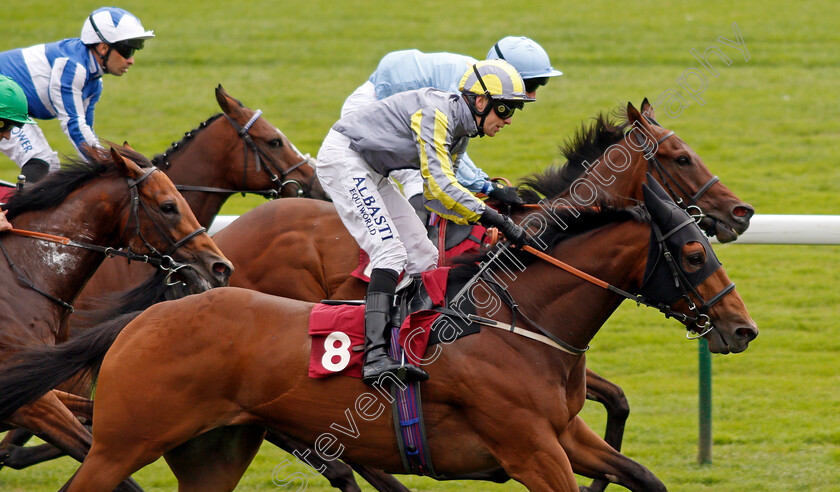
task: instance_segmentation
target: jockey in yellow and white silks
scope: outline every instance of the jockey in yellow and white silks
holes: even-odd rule
[[[395,372],[407,379],[422,380],[429,376],[417,367],[399,364],[387,355],[385,331],[398,278],[401,273],[418,274],[436,266],[437,250],[426,235],[425,228],[412,207],[388,176],[392,171],[402,169],[419,169],[424,180],[424,192],[431,201],[428,205],[435,212],[458,223],[480,222],[488,226],[497,227],[514,243],[526,241],[526,233],[508,218],[487,207],[462,185],[455,178],[459,159],[471,138],[480,135],[493,136],[511,121],[514,111],[533,99],[527,96],[522,78],[510,64],[501,60],[487,60],[472,65],[464,74],[459,85],[460,93],[451,93],[430,88],[404,92],[362,107],[335,123],[325,139],[318,155],[316,170],[319,180],[331,198],[344,224],[371,260],[372,271],[366,301],[366,349],[363,379],[370,384],[384,373]]]

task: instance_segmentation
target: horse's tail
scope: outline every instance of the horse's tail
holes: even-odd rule
[[[139,315],[141,311],[123,315],[103,323],[84,332],[79,336],[59,345],[46,345],[21,349],[15,352],[7,363],[0,367],[0,422],[4,421],[21,407],[36,400],[63,382],[80,373],[86,372],[97,373],[106,353],[124,327]]]

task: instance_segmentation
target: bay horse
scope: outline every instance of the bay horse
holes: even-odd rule
[[[232,267],[198,223],[174,185],[144,157],[128,147],[114,147],[110,151],[96,150],[91,153],[91,163],[72,161],[69,169],[52,174],[45,180],[16,193],[4,207],[16,229],[0,236],[0,269],[7,280],[0,288],[0,301],[4,306],[0,315],[0,359],[13,358],[18,345],[35,343],[54,344],[67,338],[66,322],[76,296],[106,256],[121,256],[150,263],[174,271],[196,291],[227,284]],[[0,422],[0,428],[22,427],[80,461],[86,456],[91,436],[70,410],[84,407],[83,400],[61,392],[51,392]]]
[[[269,198],[302,196],[323,199],[327,199],[315,176],[311,158],[302,154],[285,135],[265,118],[261,111],[248,108],[218,85],[215,89],[215,98],[222,112],[212,116],[160,154],[151,159],[151,163],[164,172],[180,191],[201,226],[208,228],[226,200],[235,193],[256,194]],[[73,303],[77,311],[93,310],[112,299],[106,295],[134,288],[154,274],[155,268],[143,262],[127,262],[115,258],[104,260]],[[48,445],[22,448],[32,434],[19,429],[8,434],[0,445],[0,465],[20,469],[61,455],[60,451]],[[81,396],[91,395],[89,381],[80,377],[69,387],[61,388]],[[77,323],[85,323],[71,313],[68,323],[70,336],[80,328]]]
[[[428,441],[439,479],[502,466],[507,474],[533,491],[578,491],[572,470],[635,490],[656,491],[666,488],[649,470],[619,453],[588,428],[578,415],[585,398],[585,348],[598,330],[625,298],[653,306],[703,334],[712,353],[742,353],[759,331],[697,224],[654,186],[644,189],[646,204],[627,209],[558,210],[547,204],[536,216],[543,224],[535,242],[541,249],[507,250],[521,269],[504,277],[511,303],[476,303],[483,324],[519,322],[519,330],[560,341],[552,345],[508,331],[485,328],[446,346],[425,367],[432,377],[422,384]],[[372,388],[353,378],[312,379],[307,376],[311,344],[306,325],[314,304],[232,287],[218,289],[153,306],[146,311],[123,316],[62,345],[29,350],[0,373],[0,396],[12,388],[29,388],[27,394],[0,398],[0,417],[83,369],[100,368],[94,405],[93,445],[85,461],[62,491],[108,491],[128,475],[164,455],[184,491],[232,490],[256,453],[267,427],[314,445],[316,453],[397,472],[403,472],[391,419],[379,418],[384,411],[382,387],[399,381],[381,381]],[[474,259],[452,271],[488,293],[498,292],[493,285],[509,267],[495,262],[499,255]]]
[[[664,186],[673,199],[692,209],[706,233],[715,233],[721,243],[734,240],[747,229],[754,209],[738,198],[710,172],[700,157],[679,136],[657,124],[653,110],[646,98],[639,111],[628,102],[625,121],[616,124],[608,115],[599,115],[591,126],[582,128],[561,149],[568,162],[564,167],[553,169],[525,178],[522,196],[532,203],[541,200],[555,202],[559,205],[586,205],[590,198],[583,193],[589,190],[617,197],[626,205],[643,199],[641,186],[648,171]],[[275,295],[314,302],[324,299],[362,299],[368,285],[351,274],[358,266],[360,251],[357,244],[346,230],[331,204],[308,200],[267,202],[244,214],[214,236],[214,240],[237,267],[230,284]],[[604,404],[607,410],[606,441],[620,451],[629,406],[621,388],[587,369],[587,398]],[[281,437],[272,433],[271,440],[285,448],[297,445],[291,442],[280,443]],[[604,490],[605,482],[593,483],[591,490]],[[405,490],[385,486],[378,490]],[[643,136],[641,143],[634,134]]]

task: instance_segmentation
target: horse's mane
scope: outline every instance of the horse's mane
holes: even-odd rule
[[[45,178],[38,182],[25,186],[23,190],[15,193],[4,207],[7,212],[7,218],[11,219],[23,212],[50,209],[62,203],[71,192],[95,178],[116,175],[120,172],[115,165],[109,150],[98,148],[92,150],[89,162],[77,157],[67,157],[60,171],[48,174]],[[121,155],[131,160],[142,168],[148,168],[152,166],[151,162],[143,155],[127,147],[113,146]]]
[[[565,193],[576,179],[584,175],[586,169],[584,162],[592,164],[612,146],[623,139],[627,129],[630,125],[627,120],[626,109],[619,107],[608,113],[600,113],[592,118],[593,122],[588,126],[583,123],[573,136],[564,142],[560,147],[560,152],[568,160],[563,166],[552,166],[524,178],[521,183],[520,194],[527,203],[537,203],[541,197],[553,198]]]
[[[181,140],[172,143],[170,147],[162,153],[155,155],[150,162],[157,167],[163,169],[169,167],[168,157],[170,157],[174,152],[183,147],[201,130],[205,128],[221,117],[225,113],[217,113],[198,125],[198,127],[185,133]]]
[[[540,234],[535,242],[545,244],[549,250],[557,244],[571,238],[613,223],[632,220],[638,222],[646,223],[650,222],[650,217],[644,205],[637,205],[630,207],[616,207],[613,200],[606,199],[598,202],[592,207],[573,209],[554,209],[550,215],[546,210],[535,212],[543,215],[548,225]],[[490,252],[477,255],[466,255],[455,259],[452,263],[458,267],[453,269],[453,275],[460,278],[469,278],[476,274],[482,263],[490,259]],[[519,249],[510,249],[509,252],[520,262],[524,265],[534,262],[535,256]]]

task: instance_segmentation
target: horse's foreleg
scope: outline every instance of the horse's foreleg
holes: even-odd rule
[[[233,426],[217,428],[202,434],[165,453],[164,457],[178,480],[179,492],[230,491],[234,489],[259,449],[265,434],[264,427],[250,426]]]
[[[321,460],[316,453],[308,458],[312,466],[326,478],[333,487],[345,492],[362,492],[355,479],[352,469],[347,465],[336,460],[328,461]],[[266,435],[266,440],[278,447],[290,453],[296,451],[299,453],[308,453],[310,446],[300,441],[272,431],[268,431]],[[375,488],[377,484],[372,484]]]
[[[631,490],[654,492],[667,490],[664,485],[650,470],[621,454],[610,446],[584,423],[580,416],[575,416],[560,436],[559,442],[567,453],[576,473],[621,485]],[[585,487],[580,490],[590,490]]]
[[[64,452],[50,444],[45,444],[32,447],[22,447],[34,434],[24,429],[14,429],[0,443],[0,468],[6,466],[18,470],[37,464],[63,456]],[[93,402],[89,399],[54,389],[54,394],[58,397],[62,404],[84,423],[89,423],[92,419]]]
[[[89,430],[83,426],[72,412],[62,405],[56,393],[51,391],[34,402],[20,408],[9,418],[7,422],[31,431],[36,435],[78,461],[84,461],[92,442],[92,437]],[[120,485],[120,490],[127,491],[143,491],[140,487],[126,475],[126,482],[121,485],[119,480],[108,491]]]
[[[63,406],[54,392],[50,392],[34,402],[24,406],[17,410],[8,420],[12,424],[31,431],[40,438],[55,446],[78,461],[83,461],[92,442],[92,437],[90,433],[67,408]]]
[[[607,412],[607,421],[604,440],[616,450],[620,452],[626,421],[629,415],[629,405],[623,391],[620,387],[588,369],[586,369],[586,398],[603,404]]]
[[[379,492],[410,492],[410,490],[406,487],[393,476],[383,471],[369,467],[349,462],[348,463],[352,468]]]

